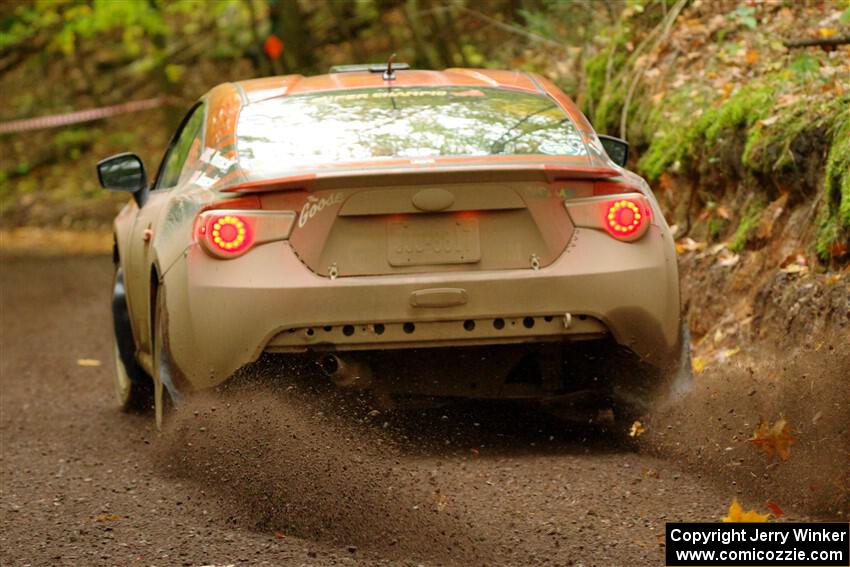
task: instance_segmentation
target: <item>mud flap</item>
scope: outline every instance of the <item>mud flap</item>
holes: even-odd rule
[[[693,373],[691,355],[691,342],[689,329],[686,321],[683,321],[680,330],[680,337],[679,356],[675,367],[671,370],[670,383],[666,397],[663,401],[668,402],[680,399],[690,393],[694,387]]]
[[[685,321],[680,326],[677,355],[666,367],[655,367],[636,360],[634,365],[623,364],[622,360],[617,363],[623,367],[619,370],[612,368],[610,373],[613,399],[616,409],[615,413],[618,420],[629,421],[647,413],[655,407],[672,403],[688,394],[693,388],[693,381],[690,350],[690,334]]]
[[[168,315],[165,300],[165,288],[161,287],[157,296],[156,320],[158,328],[155,349],[159,349],[158,356],[155,351],[154,372],[154,399],[156,422],[157,429],[161,430],[165,411],[166,400],[164,393],[167,389],[172,405],[178,408],[183,401],[185,396],[175,387],[173,379],[173,367],[170,358],[168,328]]]

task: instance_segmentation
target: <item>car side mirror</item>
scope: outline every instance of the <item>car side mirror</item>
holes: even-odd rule
[[[604,135],[599,135],[600,142],[611,160],[618,165],[622,167],[625,167],[628,160],[629,144],[624,140],[615,137]]]
[[[143,205],[147,192],[147,178],[143,162],[136,154],[127,152],[112,156],[98,162],[97,167],[98,178],[101,186],[110,191],[127,192],[132,194],[139,207]]]

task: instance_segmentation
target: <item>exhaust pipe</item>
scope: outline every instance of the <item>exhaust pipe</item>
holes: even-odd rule
[[[327,354],[319,360],[319,366],[322,371],[335,385],[345,388],[367,388],[371,386],[373,382],[373,376],[370,367],[366,364],[359,361],[345,360],[334,354]]]

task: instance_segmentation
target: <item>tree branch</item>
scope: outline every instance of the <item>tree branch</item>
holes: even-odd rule
[[[783,46],[790,48],[795,48],[813,46],[818,46],[822,47],[829,46],[834,46],[850,44],[850,36],[832,36],[834,37],[819,38],[787,39],[783,40]]]

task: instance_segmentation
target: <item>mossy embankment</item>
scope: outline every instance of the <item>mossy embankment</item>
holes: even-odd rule
[[[632,146],[632,167],[650,181],[677,236],[683,285],[683,299],[697,347],[696,354],[710,363],[758,341],[812,348],[850,335],[850,134],[850,45],[792,48],[783,39],[799,37],[830,37],[850,34],[850,2],[804,5],[797,3],[748,4],[731,2],[691,2],[678,13],[658,14],[651,32],[621,25],[601,37],[597,50],[584,60],[585,87],[578,99],[598,131],[626,137]]]
[[[683,69],[659,71],[669,60],[660,54],[657,67],[647,69],[656,80],[637,96],[627,98],[626,81],[611,79],[611,65],[615,69],[625,61],[607,50],[586,61],[587,87],[584,107],[599,130],[617,134],[622,132],[624,105],[629,104],[626,135],[636,151],[635,168],[662,192],[676,186],[677,194],[666,196],[672,220],[680,229],[678,236],[713,242],[729,241],[736,253],[746,249],[750,236],[767,204],[787,193],[790,207],[806,204],[815,208],[804,238],[805,250],[826,265],[845,265],[850,234],[850,66],[846,65],[847,50],[840,54],[814,51],[810,53],[778,49],[768,55],[775,59],[762,74],[749,68],[747,81],[726,81],[714,62],[706,61],[692,78]],[[763,56],[750,48],[750,59]],[[628,67],[618,72],[628,74]]]

